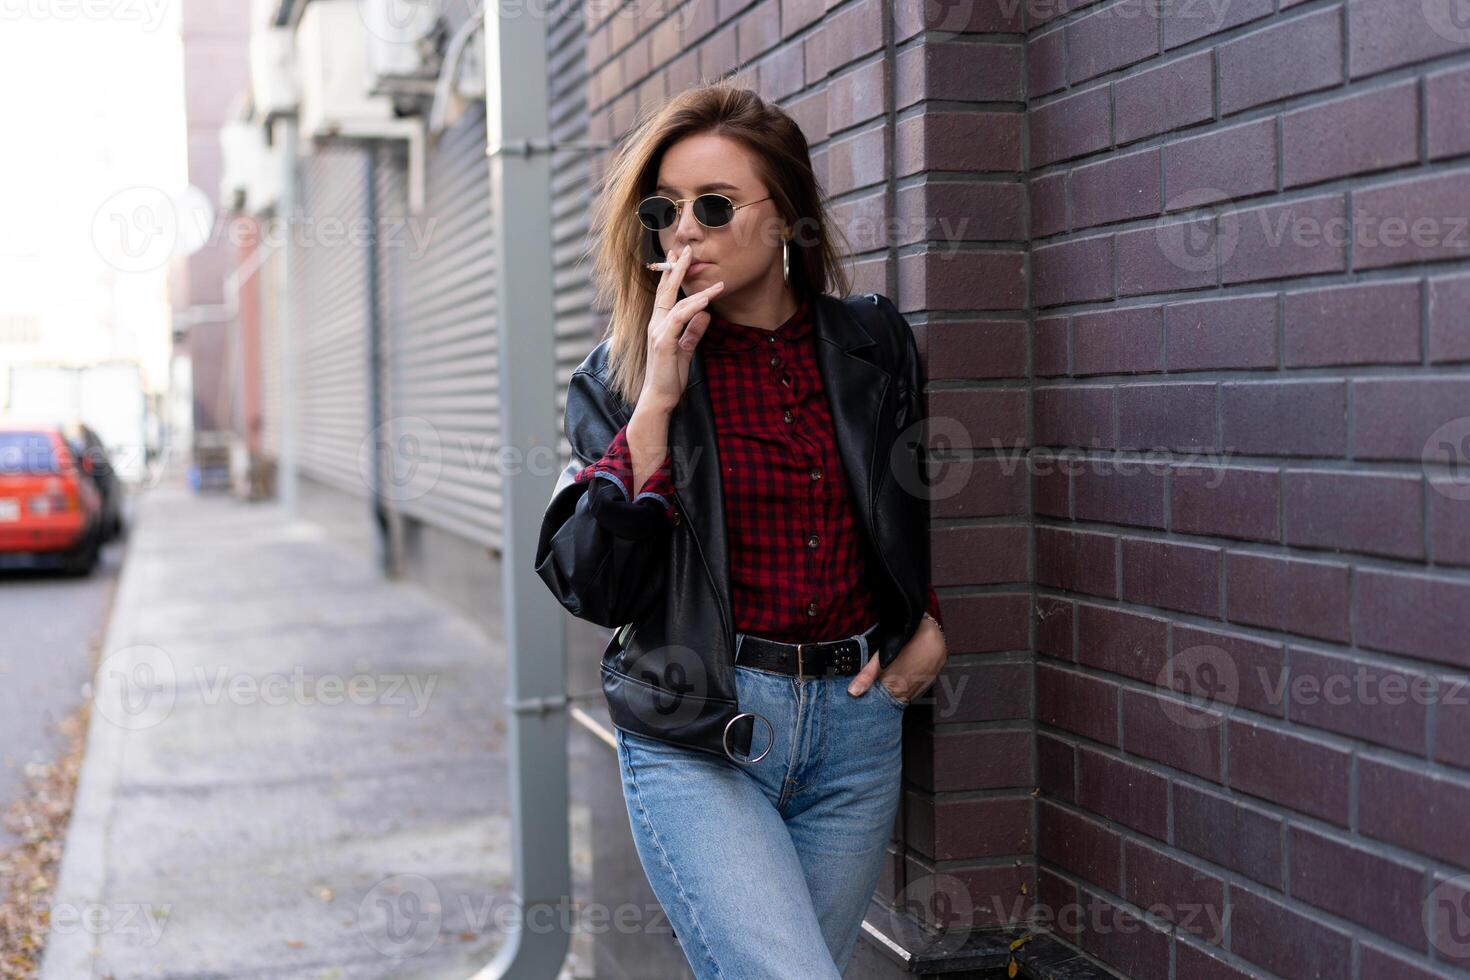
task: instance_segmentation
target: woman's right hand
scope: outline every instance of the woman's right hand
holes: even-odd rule
[[[647,333],[648,341],[645,378],[638,403],[671,412],[680,400],[686,387],[694,350],[709,324],[710,316],[706,309],[709,301],[719,295],[725,284],[721,281],[681,299],[678,295],[686,271],[691,262],[692,249],[687,246],[676,258],[672,252],[669,257],[675,264],[663,273],[656,291],[655,302]]]

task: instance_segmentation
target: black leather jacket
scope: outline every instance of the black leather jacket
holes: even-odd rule
[[[544,514],[536,552],[536,572],[573,616],[617,630],[601,656],[601,679],[613,724],[622,730],[720,755],[749,755],[755,723],[738,705],[734,664],[735,637],[721,474],[702,350],[696,347],[685,392],[670,418],[669,441],[674,487],[672,527],[656,499],[628,502],[617,485],[607,479],[573,482],[579,469],[599,458],[632,411],[606,387],[608,340],[601,341],[571,375],[564,425],[573,452]],[[924,470],[919,361],[911,328],[887,297],[871,293],[842,300],[821,293],[812,299],[817,362],[830,407],[848,489],[853,494],[880,596],[879,629],[870,642],[885,669],[917,629],[929,590],[929,502]]]

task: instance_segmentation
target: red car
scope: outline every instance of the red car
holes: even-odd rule
[[[74,574],[88,575],[97,563],[102,537],[102,500],[95,484],[84,468],[94,464],[84,456],[79,463],[60,426],[51,424],[28,424],[8,420],[0,421],[0,564],[54,565]]]

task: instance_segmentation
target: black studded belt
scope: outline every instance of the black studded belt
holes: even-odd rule
[[[803,678],[853,675],[860,671],[865,661],[866,640],[878,629],[876,623],[862,634],[831,641],[800,643],[789,643],[740,633],[736,665],[789,674]]]

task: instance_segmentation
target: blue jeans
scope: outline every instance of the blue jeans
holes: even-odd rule
[[[617,729],[616,738],[624,795],[636,848],[651,887],[664,910],[695,976],[701,980],[772,980],[840,978],[854,950],[864,915],[878,880],[900,800],[903,703],[876,681],[859,697],[846,693],[849,676],[803,678],[736,664],[740,710],[758,712],[770,720],[774,735],[756,718],[749,756],[761,760],[749,765]],[[864,640],[861,664],[869,658]]]

